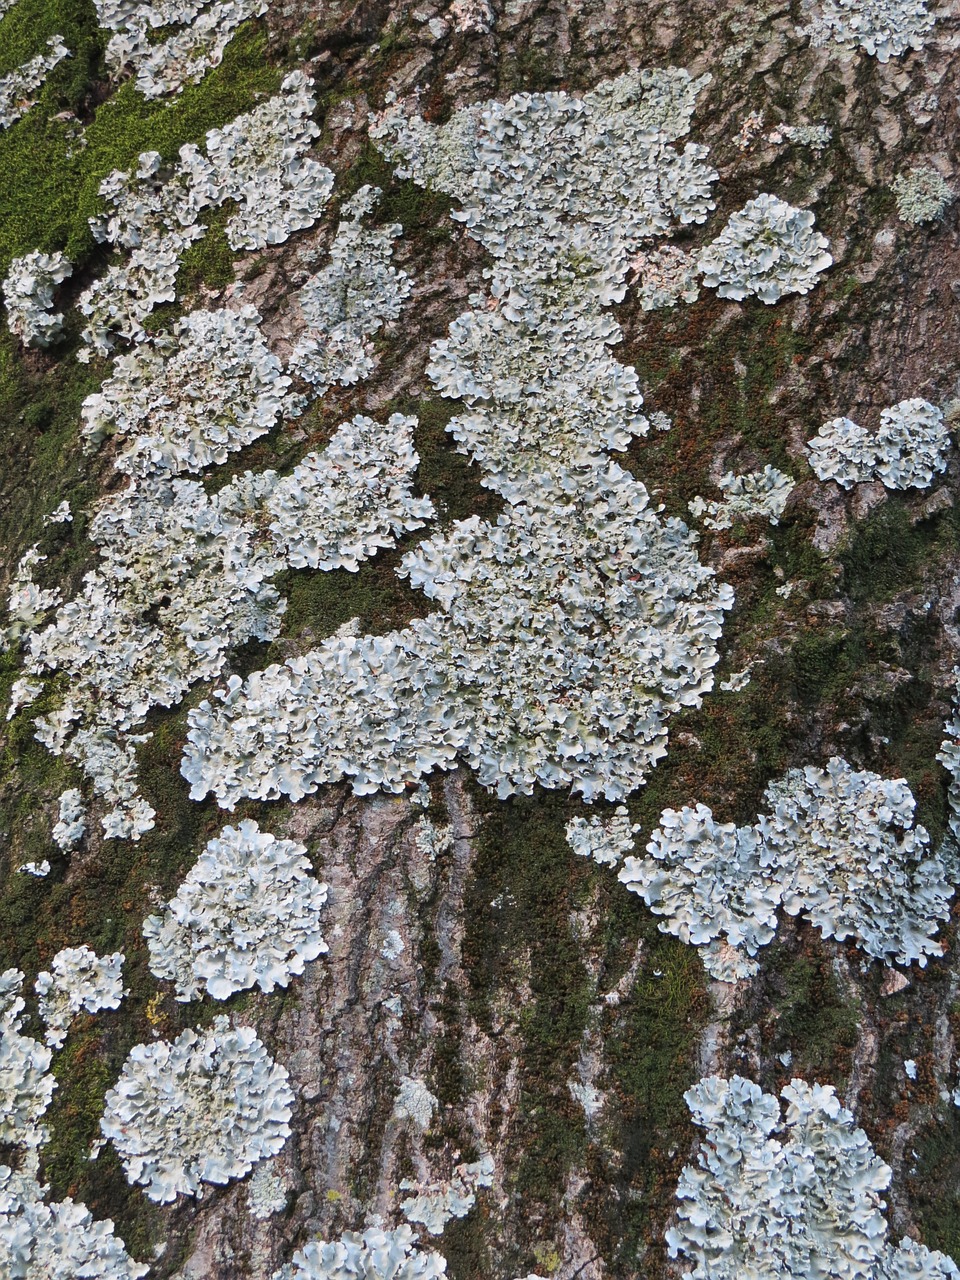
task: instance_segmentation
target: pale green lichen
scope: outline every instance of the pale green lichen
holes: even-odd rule
[[[894,179],[892,187],[900,220],[915,225],[936,221],[942,217],[950,203],[955,199],[955,193],[938,172],[929,166],[915,166]]]

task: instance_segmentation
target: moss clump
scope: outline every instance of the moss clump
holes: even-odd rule
[[[911,1180],[911,1210],[920,1225],[924,1242],[931,1248],[939,1249],[954,1258],[960,1257],[960,1108],[947,1102],[909,1144],[917,1156],[915,1177]]]
[[[363,563],[355,573],[345,570],[323,571],[319,570],[285,571],[275,577],[274,584],[288,602],[283,622],[283,636],[267,653],[267,661],[283,661],[289,654],[289,640],[295,640],[300,648],[311,647],[354,618],[358,618],[360,631],[381,634],[406,625],[412,618],[429,613],[430,603],[421,593],[413,591],[395,572],[406,546],[379,552],[376,557]]]
[[[805,926],[799,926],[800,944],[777,938],[762,953],[764,1005],[770,1039],[767,1051],[774,1056],[788,1051],[792,1056],[788,1074],[833,1083],[842,1090],[849,1072],[859,1024],[858,1009],[843,995],[826,948]]]
[[[455,442],[446,429],[450,420],[462,407],[458,402],[437,398],[402,398],[390,402],[383,413],[399,412],[416,416],[415,444],[421,459],[417,474],[418,489],[433,499],[439,519],[445,522],[465,519],[475,514],[494,522],[503,502],[493,491],[482,486],[480,469],[457,450]]]
[[[71,55],[50,72],[39,94],[40,104],[37,109],[42,113],[45,106],[77,112],[83,108],[100,68],[102,56],[109,34],[99,28],[93,0],[19,0],[0,20],[0,76],[12,72],[37,55],[46,52],[48,40],[57,35],[62,37]]]
[[[623,904],[610,903],[621,926],[628,911],[642,923],[643,963],[635,984],[619,1007],[617,1021],[605,1041],[607,1094],[616,1098],[610,1109],[614,1117],[613,1148],[621,1154],[614,1163],[592,1152],[591,1167],[595,1187],[587,1212],[605,1228],[600,1246],[613,1273],[627,1273],[645,1253],[647,1274],[660,1274],[654,1258],[664,1259],[663,1231],[673,1208],[676,1182],[690,1142],[690,1124],[682,1093],[698,1079],[697,1052],[698,1036],[709,1009],[702,965],[695,950],[657,931],[656,922],[617,884],[611,888],[623,896]]]
[[[39,540],[41,553],[51,556],[50,570],[56,573],[49,585],[64,587],[88,558],[91,551],[84,537],[88,518],[83,514],[97,490],[96,467],[83,457],[79,444],[80,408],[85,397],[99,387],[97,371],[69,360],[57,366],[38,361],[24,361],[18,356],[16,339],[0,329],[0,471],[5,479],[0,484],[0,540],[12,568],[26,548]],[[65,499],[70,501],[75,516],[72,524],[44,527],[42,519]]]
[[[225,207],[209,211],[201,220],[208,228],[206,235],[188,246],[182,256],[177,282],[177,294],[184,297],[198,291],[201,286],[214,290],[221,290],[234,281],[235,274],[234,266],[236,255],[227,241],[225,226],[231,214]]]
[[[855,601],[879,601],[890,598],[903,590],[906,584],[915,583],[918,587],[921,569],[933,566],[942,555],[955,552],[958,540],[958,518],[954,509],[932,519],[918,522],[914,520],[904,499],[896,495],[891,495],[856,528],[849,547],[841,556],[844,590]]]
[[[570,1168],[585,1167],[590,1175],[576,1206],[601,1233],[598,1243],[613,1273],[632,1266],[646,1242],[661,1239],[689,1126],[682,1093],[696,1078],[696,1039],[707,1012],[702,965],[695,951],[660,933],[649,911],[606,870],[572,855],[565,838],[566,820],[582,806],[566,796],[539,791],[501,803],[477,796],[485,818],[465,912],[464,958],[470,1015],[498,1039],[519,1044],[519,1103],[509,1116],[494,1120],[509,1126],[510,1148],[521,1153],[515,1169],[506,1171],[507,1184],[523,1199],[531,1225],[529,1239],[518,1242],[523,1255],[509,1261],[515,1272],[530,1264],[534,1247],[550,1240],[552,1227],[569,1210],[561,1204]],[[637,955],[639,945],[643,956],[641,972],[617,1005],[597,1005],[606,1071],[597,1082],[611,1102],[600,1122],[613,1128],[600,1145],[587,1144],[582,1107],[569,1094],[596,990],[583,962],[589,950],[603,975],[602,990],[611,991]],[[583,937],[583,918],[599,922]],[[590,902],[584,918],[574,914]]]
[[[452,228],[449,215],[453,204],[451,198],[443,193],[419,185],[411,180],[396,178],[392,167],[371,141],[366,141],[360,153],[339,184],[341,197],[345,200],[365,184],[379,187],[383,193],[370,219],[373,224],[400,223],[405,236],[416,236],[422,243],[450,239]]]
[[[792,475],[796,465],[788,454],[783,428],[787,397],[774,395],[789,379],[793,365],[803,359],[804,339],[777,310],[756,301],[743,304],[736,324],[717,324],[720,303],[704,299],[695,306],[645,314],[640,325],[625,306],[622,320],[637,335],[616,352],[618,360],[635,367],[648,394],[649,409],[667,412],[676,425],[664,435],[654,432],[633,442],[628,452],[645,484],[662,489],[669,512],[689,521],[688,501],[711,489],[710,468],[718,447],[737,437],[750,452],[750,467],[769,463]],[[738,454],[731,454],[727,466],[740,469]]]
[[[497,802],[477,789],[475,802],[485,811],[474,874],[465,905],[464,965],[468,981],[468,1010],[484,1029],[492,1031],[505,992],[515,1006],[512,1033],[519,1041],[519,1107],[512,1123],[511,1148],[521,1153],[517,1166],[505,1175],[526,1204],[557,1213],[568,1169],[581,1155],[583,1147],[582,1114],[568,1090],[586,1021],[591,985],[583,963],[581,945],[571,928],[570,915],[590,883],[590,866],[573,866],[564,831],[569,802],[562,796],[537,790],[533,795]],[[529,989],[522,1000],[517,1000],[517,983]]]
[[[74,263],[85,261],[95,247],[88,219],[100,211],[99,184],[112,169],[129,169],[142,151],[155,150],[168,162],[175,160],[180,146],[187,142],[201,142],[207,130],[224,124],[278,88],[282,74],[266,62],[266,37],[259,23],[245,23],[227,49],[222,63],[198,84],[187,86],[173,100],[149,102],[128,82],[96,109],[85,130],[83,147],[77,140],[77,121],[55,119],[61,111],[78,109],[76,84],[89,85],[103,34],[97,27],[95,10],[89,0],[58,0],[48,8],[68,10],[75,15],[69,32],[63,33],[77,56],[60,64],[52,74],[36,107],[0,136],[0,273],[5,274],[11,258],[29,251],[63,249]],[[42,0],[23,0],[0,23],[0,52],[8,22],[24,8],[43,10]]]

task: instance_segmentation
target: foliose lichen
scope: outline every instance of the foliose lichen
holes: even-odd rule
[[[384,1230],[379,1227],[369,1227],[362,1232],[347,1232],[335,1241],[315,1240],[296,1252],[292,1262],[275,1273],[272,1280],[399,1280],[438,1280],[446,1275],[446,1259],[435,1251],[425,1252],[416,1248],[418,1237],[404,1224],[393,1230]]]
[[[257,985],[264,993],[287,985],[292,975],[303,973],[305,965],[328,949],[318,927],[328,888],[314,879],[304,846],[260,831],[256,822],[246,819],[235,829],[229,825],[209,843],[161,916],[153,914],[144,921],[143,932],[149,946],[151,971],[159,978],[176,981],[177,1000],[186,1001],[199,997],[202,988],[215,999],[225,999],[237,991]]]
[[[49,1188],[39,1185],[33,1177],[0,1164],[0,1271],[7,1280],[78,1280],[82,1277],[98,1280],[138,1280],[149,1272],[149,1266],[132,1261],[121,1240],[114,1235],[114,1223],[110,1220],[96,1221],[85,1206],[68,1197],[58,1203],[45,1200]]]
[[[36,980],[35,989],[39,997],[39,1013],[47,1028],[45,1039],[48,1045],[57,1048],[62,1046],[71,1023],[80,1012],[94,1013],[104,1009],[118,1008],[125,994],[121,972],[124,960],[122,951],[99,957],[87,946],[61,949],[53,959],[50,970],[41,971]]]
[[[664,753],[667,718],[711,687],[721,620],[733,597],[696,558],[693,535],[651,506],[648,492],[607,453],[646,431],[635,372],[612,359],[607,349],[621,334],[604,309],[624,295],[631,260],[650,237],[707,217],[714,174],[694,143],[679,152],[670,144],[687,131],[701,81],[676,70],[627,74],[577,99],[566,93],[531,95],[465,109],[438,127],[392,104],[371,129],[403,174],[457,196],[463,206],[455,215],[494,257],[490,287],[432,348],[428,374],[441,394],[466,400],[448,429],[508,504],[496,524],[473,517],[422,543],[402,561],[400,573],[437,603],[438,611],[389,636],[337,635],[303,657],[234,682],[192,713],[183,770],[197,799],[211,790],[227,808],[243,796],[300,798],[325,781],[346,777],[360,794],[382,787],[397,791],[461,757],[501,796],[568,784],[590,797],[621,798]]]
[[[728,981],[757,972],[753,955],[775,935],[777,906],[794,915],[801,913],[827,937],[851,938],[870,956],[887,964],[916,962],[922,967],[943,948],[933,939],[940,921],[948,920],[958,857],[950,841],[931,852],[926,828],[914,824],[915,799],[904,779],[888,780],[833,757],[824,770],[811,766],[791,771],[768,786],[763,799],[769,811],[748,827],[717,823],[707,806],[664,811],[643,859],[628,857],[618,878],[642,896],[654,912],[665,917],[659,928],[699,947],[706,966],[714,976]]]
[[[762,471],[739,475],[729,471],[720,477],[718,486],[724,494],[723,500],[706,500],[699,495],[687,505],[694,518],[701,519],[706,527],[716,530],[731,528],[735,521],[761,517],[777,526],[796,482],[777,468],[767,465]]]
[[[105,0],[96,0],[100,23],[113,31],[105,52],[105,62],[117,77],[129,67],[134,71],[136,88],[149,100],[174,93],[187,84],[197,83],[210,69],[219,65],[227,45],[243,20],[265,14],[267,7],[266,0],[201,0],[197,3],[170,0],[132,5]],[[182,28],[158,40],[156,32],[175,25]]]
[[[928,166],[915,166],[895,177],[891,187],[896,200],[897,210],[900,220],[914,225],[918,225],[939,220],[951,202],[956,198],[956,194],[936,170]]]
[[[228,1018],[216,1018],[210,1031],[200,1034],[187,1028],[176,1040],[137,1045],[132,1049],[114,1088],[108,1092],[101,1127],[104,1136],[113,1142],[131,1183],[141,1183],[150,1199],[166,1204],[180,1194],[199,1196],[202,1183],[224,1184],[249,1172],[258,1161],[279,1153],[291,1131],[289,1125],[294,1099],[285,1069],[273,1061],[251,1027],[230,1027]]]
[[[36,55],[16,69],[0,78],[0,130],[7,129],[23,116],[37,101],[38,93],[48,73],[70,54],[60,35],[54,35],[47,41],[49,53]]]
[[[48,254],[35,251],[13,259],[2,287],[9,329],[26,344],[44,348],[50,346],[62,332],[64,314],[52,311],[55,288],[72,274],[72,265],[63,253]]]
[[[21,971],[11,968],[0,974],[0,1143],[30,1150],[40,1147],[50,1135],[40,1121],[48,1107],[57,1084],[50,1072],[51,1050],[31,1037],[22,1034],[25,1004],[19,994],[25,977]]]
[[[922,49],[930,35],[936,19],[928,10],[927,0],[820,0],[810,25],[800,29],[800,34],[808,35],[815,46],[835,45],[844,50],[859,49],[883,63],[894,57],[900,57],[909,51]]]
[[[952,442],[942,411],[922,398],[913,398],[882,410],[878,430],[872,434],[846,417],[826,422],[807,446],[810,465],[820,480],[833,480],[847,490],[857,483],[878,480],[891,489],[925,488],[931,484],[935,476],[946,469]]]
[[[950,1259],[906,1238],[898,1247],[889,1242],[881,1192],[889,1185],[891,1170],[876,1155],[865,1133],[856,1127],[853,1114],[841,1105],[832,1086],[810,1085],[796,1078],[780,1092],[786,1115],[775,1097],[744,1077],[706,1077],[684,1095],[694,1123],[706,1132],[696,1162],[684,1168],[677,1190],[679,1226],[666,1231],[669,1254],[695,1264],[689,1280],[741,1280],[745,1276],[781,1276],[799,1280],[815,1275],[880,1280],[947,1280],[960,1274]]]
[[[635,846],[634,837],[641,829],[639,824],[631,824],[627,807],[620,805],[609,819],[573,817],[566,825],[566,838],[573,852],[579,856],[589,857],[602,865],[617,866]]]
[[[808,210],[800,210],[775,196],[765,193],[748,202],[742,210],[732,215],[723,231],[699,255],[698,264],[706,286],[717,288],[718,296],[738,300],[754,295],[768,305],[791,293],[807,293],[817,284],[819,275],[833,263],[826,237],[814,230],[814,214]]]

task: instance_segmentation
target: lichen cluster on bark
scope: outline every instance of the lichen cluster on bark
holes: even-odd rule
[[[0,968],[8,988],[0,1040],[5,1112],[0,1249],[61,1253],[76,1268],[100,1250],[115,1272],[167,1280],[299,1280],[366,1265],[370,1275],[668,1280],[698,1262],[688,1217],[695,1191],[728,1224],[702,1131],[709,1097],[762,1099],[782,1162],[801,1146],[776,1102],[813,1098],[875,1171],[869,1204],[892,1244],[876,1265],[937,1277],[924,1247],[960,1259],[960,986],[954,922],[960,577],[956,450],[960,253],[955,152],[960,8],[901,0],[445,0],[146,5],[138,18],[106,0],[17,0],[0,6],[0,78],[16,90],[26,64],[55,49],[0,121],[0,276],[10,281],[0,328],[0,564],[3,707],[20,706],[0,727]],[[628,893],[616,868],[705,806],[717,852],[791,796],[829,766],[871,796],[843,828],[867,833],[872,928],[915,845],[937,893],[919,945],[858,945],[856,877],[804,849],[804,910],[768,909],[746,965],[712,932],[709,968],[654,891]],[[848,421],[863,452],[884,411],[921,404],[936,454],[910,465],[910,431],[897,435],[896,477],[838,455],[842,485],[809,465],[818,431]],[[288,852],[299,895],[255,895],[262,868],[190,871],[236,827]],[[246,725],[280,740],[280,716],[257,690],[308,672],[269,785],[247,786]],[[563,112],[570,150],[551,154],[513,221],[525,174],[466,166],[549,126]],[[592,120],[623,119],[643,81],[633,162],[590,192]],[[668,704],[632,763],[604,773],[630,679],[633,714],[668,698],[641,670],[673,679]],[[645,668],[637,647],[664,631],[663,567],[687,573],[697,646],[680,624]],[[735,915],[736,859],[707,879],[692,866],[695,923]],[[206,1096],[230,1097],[236,1077],[239,1144],[201,1143]],[[164,658],[164,690],[108,724],[110,697]],[[930,217],[904,217],[904,174],[932,174]],[[197,743],[205,733],[235,774],[208,795]],[[69,631],[82,601],[101,596],[110,568],[110,625]],[[69,982],[75,959],[110,967],[110,1000]],[[545,199],[576,154],[583,166],[562,210]],[[214,339],[234,329],[206,315],[241,317],[246,364]],[[72,658],[30,665],[30,638],[65,619],[43,650]],[[529,565],[550,554],[550,599],[534,598]],[[158,254],[142,307],[137,238]],[[153,1070],[179,1044],[184,1088]],[[167,517],[142,561],[136,540],[162,507]],[[139,1062],[151,1116],[138,1149]],[[656,208],[637,155],[658,156]],[[269,141],[276,121],[298,139],[285,152]],[[287,921],[282,946],[262,939],[274,917]],[[214,991],[206,956],[235,976]],[[474,583],[489,529],[501,540]],[[517,690],[548,687],[534,714]],[[92,724],[85,755],[61,749]],[[113,791],[91,781],[110,754]],[[147,505],[123,507],[131,474]],[[240,748],[221,754],[227,714]],[[542,639],[511,655],[511,634]],[[629,606],[631,646],[616,644]]]

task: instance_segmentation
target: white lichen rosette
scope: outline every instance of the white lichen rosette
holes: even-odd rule
[[[236,310],[194,311],[173,326],[172,335],[145,341],[116,361],[112,376],[83,402],[84,434],[94,445],[110,437],[119,437],[122,447],[116,463],[119,470],[141,477],[200,471],[209,465],[226,463],[228,456],[270,431],[283,415],[292,416],[296,408],[287,392],[291,382],[261,336],[259,312],[249,305]]]
[[[814,46],[836,45],[843,50],[859,50],[885,63],[892,57],[900,57],[910,51],[923,48],[933,29],[936,17],[928,11],[928,0],[819,0],[813,19],[808,27],[800,29],[800,34],[808,35]]]
[[[279,478],[272,471],[264,474],[271,487],[266,493],[264,520],[272,515],[269,531],[277,554],[289,567],[357,572],[361,562],[375,555],[379,549],[394,546],[401,535],[419,528],[436,514],[431,499],[412,494],[412,480],[421,459],[413,446],[417,418],[392,413],[385,425],[361,414],[340,425],[323,452],[307,454],[289,475]]]
[[[135,1280],[148,1274],[149,1266],[132,1261],[121,1240],[114,1235],[114,1223],[110,1220],[96,1221],[87,1208],[68,1197],[62,1201],[49,1203],[44,1199],[50,1188],[41,1186],[30,1176],[0,1164],[0,1274],[7,1280]]]
[[[332,1241],[318,1240],[311,1242],[294,1254],[293,1262],[274,1273],[273,1280],[394,1280],[439,1280],[446,1274],[446,1260],[440,1253],[417,1249],[418,1238],[405,1223],[392,1231],[373,1225],[361,1233],[351,1231]]]
[[[754,295],[767,304],[773,304],[789,293],[808,293],[818,282],[818,276],[833,263],[827,239],[814,229],[814,213],[795,207],[773,195],[764,193],[747,203],[742,210],[733,214],[721,234],[701,252],[698,263],[706,286],[716,288],[719,297],[740,300]]]
[[[22,1034],[25,1004],[19,994],[25,977],[21,971],[11,968],[0,974],[0,1144],[30,1149],[40,1146],[47,1140],[48,1132],[40,1123],[57,1085],[50,1071],[51,1050],[33,1038]]]
[[[877,481],[894,490],[929,487],[935,477],[946,469],[952,444],[949,428],[940,409],[922,398],[911,398],[881,411],[879,429],[873,434],[844,416],[825,423],[807,446],[809,464],[820,480],[834,482],[848,490],[858,483]]]
[[[719,479],[718,486],[724,494],[723,500],[706,500],[699,495],[687,505],[694,518],[702,518],[705,526],[718,531],[728,529],[738,520],[748,520],[756,517],[765,518],[773,525],[777,525],[796,482],[777,468],[767,465],[761,471],[744,474],[726,473]]]
[[[293,232],[309,228],[322,212],[333,190],[333,172],[307,155],[307,149],[320,132],[312,117],[318,103],[312,91],[315,82],[301,71],[293,71],[282,81],[280,93],[219,129],[210,130],[206,136],[206,149],[219,204],[225,200],[237,201],[237,210],[229,219],[224,230],[231,250],[255,249],[285,242]]]
[[[955,193],[938,171],[929,166],[914,166],[905,172],[898,174],[891,185],[896,201],[899,220],[915,225],[920,225],[938,220],[956,197]]]
[[[27,344],[43,348],[52,344],[62,331],[63,315],[52,310],[55,288],[72,274],[72,265],[63,253],[46,254],[34,250],[22,257],[13,258],[2,286],[3,295],[10,330]]]
[[[773,877],[782,885],[784,907],[791,915],[801,913],[828,938],[853,939],[867,954],[886,963],[926,965],[928,958],[942,954],[943,947],[933,939],[940,921],[949,920],[957,868],[955,855],[946,844],[936,853],[930,852],[928,831],[915,823],[915,800],[905,779],[884,779],[873,772],[853,770],[844,759],[834,756],[823,770],[813,766],[792,770],[768,787],[764,799],[772,812],[761,816],[758,823]]]
[[[188,1001],[202,995],[202,988],[215,999],[226,999],[235,992],[257,985],[264,993],[287,985],[291,976],[302,974],[306,964],[328,950],[318,925],[328,888],[314,879],[304,845],[261,832],[256,822],[244,819],[236,829],[227,825],[217,838],[211,840],[162,915],[152,915],[144,921],[143,930],[150,952],[150,969],[157,977],[176,981],[178,1001]]]
[[[832,1086],[811,1085],[797,1078],[781,1090],[784,1116],[777,1098],[742,1076],[704,1078],[684,1095],[694,1123],[706,1132],[695,1164],[684,1167],[677,1190],[679,1224],[665,1233],[670,1256],[695,1264],[688,1280],[742,1280],[746,1277],[786,1277],[802,1280],[815,1276],[870,1280],[946,1280],[960,1276],[951,1259],[905,1238],[898,1247],[890,1243],[881,1194],[889,1184],[892,1170],[877,1157],[863,1129],[856,1128],[853,1114],[841,1105]]]
[[[39,998],[39,1013],[47,1028],[45,1039],[48,1045],[60,1049],[72,1021],[82,1011],[89,1013],[118,1008],[125,994],[121,973],[124,960],[122,951],[99,957],[86,945],[62,949],[54,957],[50,971],[41,971],[36,980],[35,989]]]
[[[568,843],[573,852],[579,856],[591,858],[599,864],[614,867],[635,848],[635,836],[640,830],[640,824],[632,824],[626,806],[620,805],[608,819],[574,817],[566,825],[565,832]]]
[[[698,947],[706,969],[716,979],[729,982],[754,975],[760,966],[753,958],[775,935],[781,892],[766,870],[768,859],[755,828],[717,822],[709,808],[699,803],[695,808],[665,809],[647,847],[648,858],[628,857],[618,877],[628,889],[640,895],[655,914],[664,918],[658,928]]]
[[[203,1182],[221,1185],[245,1175],[258,1161],[278,1154],[289,1135],[294,1098],[285,1068],[275,1063],[250,1027],[231,1028],[227,1018],[219,1017],[207,1033],[186,1030],[174,1041],[138,1045],[131,1051],[115,1087],[108,1092],[100,1129],[113,1142],[131,1183],[144,1185],[148,1198],[166,1204],[180,1194],[200,1196]]]

